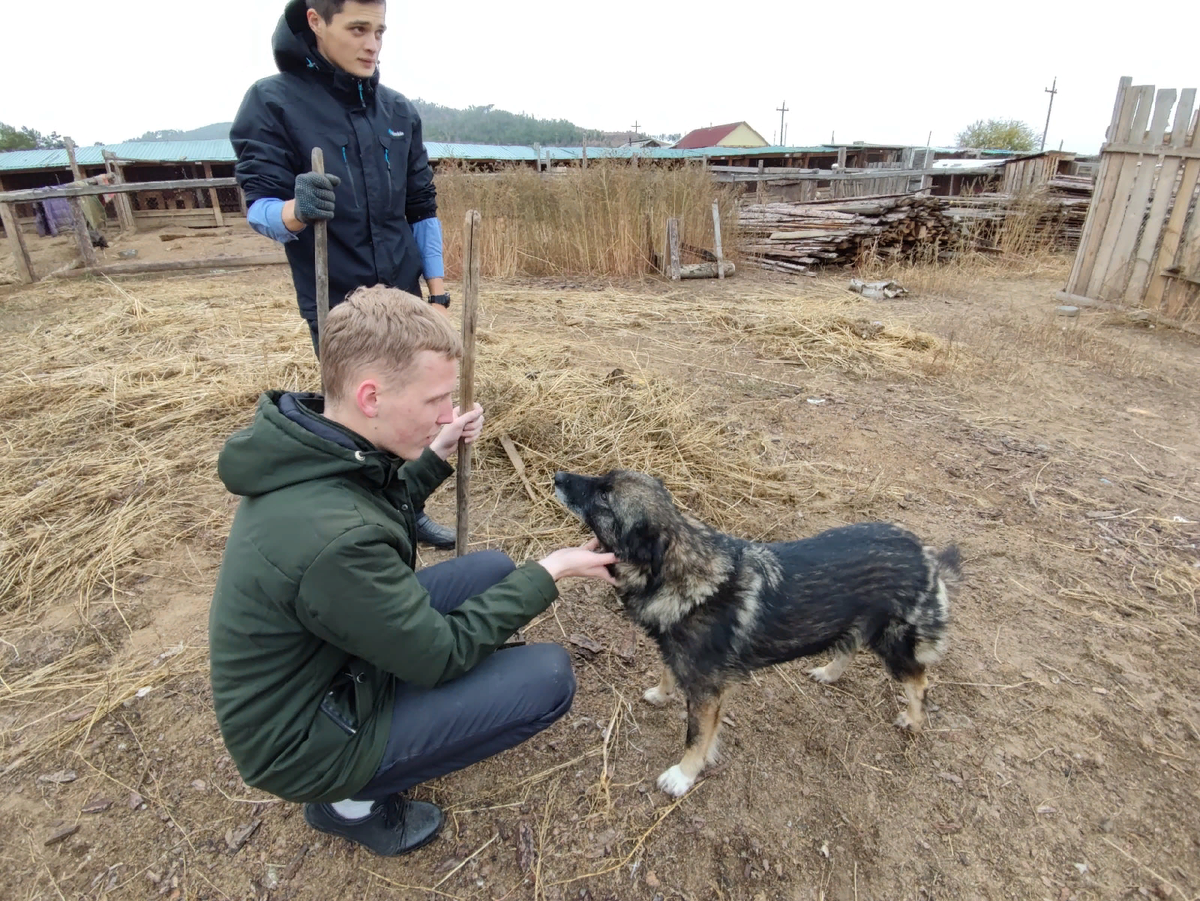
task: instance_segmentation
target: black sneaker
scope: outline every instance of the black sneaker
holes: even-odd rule
[[[454,549],[456,545],[456,531],[441,525],[432,520],[425,511],[420,511],[416,523],[418,541],[436,548],[445,550]]]
[[[361,819],[351,820],[339,816],[329,804],[304,804],[304,816],[307,823],[316,830],[341,837],[365,847],[380,856],[399,856],[422,847],[434,839],[440,831],[444,818],[441,809],[432,803],[409,800],[400,794],[377,803],[370,813]]]

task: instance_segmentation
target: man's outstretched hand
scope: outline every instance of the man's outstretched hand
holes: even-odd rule
[[[617,562],[616,555],[609,552],[598,552],[599,541],[594,538],[582,546],[556,550],[548,555],[539,562],[550,574],[556,583],[564,578],[575,577],[597,579],[613,584],[615,581],[607,567]]]

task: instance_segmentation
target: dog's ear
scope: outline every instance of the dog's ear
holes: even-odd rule
[[[625,558],[628,562],[649,567],[652,581],[657,582],[661,577],[665,554],[669,544],[667,536],[652,528],[647,520],[643,519],[633,525],[626,536]]]

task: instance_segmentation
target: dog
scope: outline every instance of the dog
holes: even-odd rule
[[[687,702],[686,750],[680,762],[659,775],[657,785],[675,798],[689,791],[706,764],[714,762],[723,699],[729,687],[756,669],[832,650],[832,660],[808,671],[815,681],[832,684],[843,674],[859,647],[870,647],[904,689],[907,705],[895,721],[901,728],[919,732],[925,721],[926,668],[941,658],[947,639],[950,588],[961,579],[960,554],[954,545],[939,551],[923,545],[913,533],[891,524],[871,522],[832,529],[803,540],[762,544],[724,534],[678,508],[664,483],[651,475],[618,469],[600,477],[558,471],[554,478],[556,498],[586,525],[619,562],[610,567],[619,599],[628,615],[657,643],[663,662],[661,681],[642,695],[647,702],[661,706],[679,686]]]

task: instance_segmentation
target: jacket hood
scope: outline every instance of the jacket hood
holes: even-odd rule
[[[353,475],[376,487],[384,487],[394,478],[403,460],[374,448],[366,439],[320,415],[324,399],[319,395],[270,391],[260,397],[252,424],[234,435],[227,441],[218,458],[218,474],[228,490],[235,495],[253,497],[293,485],[336,476]]]
[[[314,72],[332,84],[336,88],[358,98],[365,103],[366,95],[372,94],[379,81],[379,68],[370,79],[361,79],[336,67],[319,54],[316,47],[316,38],[307,21],[307,5],[305,0],[290,0],[276,27],[272,40],[274,59],[279,70],[284,73]]]

